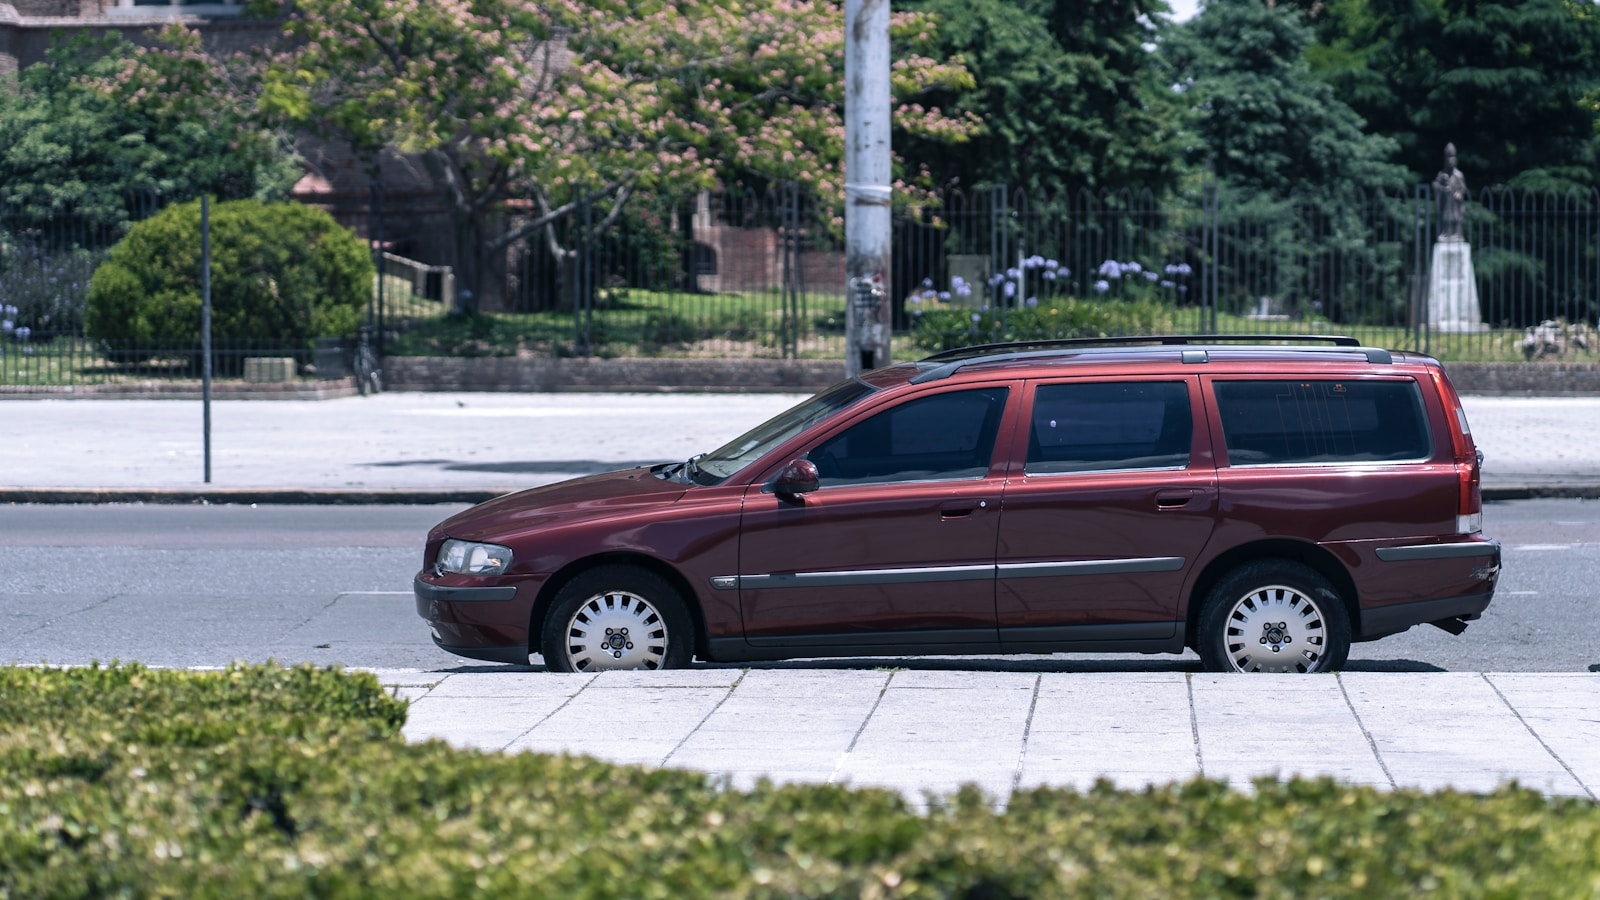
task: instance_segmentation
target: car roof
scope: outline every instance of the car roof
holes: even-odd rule
[[[916,362],[894,367],[897,372],[882,381],[873,378],[875,385],[902,381],[918,384],[947,379],[959,374],[986,374],[1023,369],[1059,370],[1080,366],[1148,367],[1157,369],[1214,363],[1241,362],[1272,368],[1327,365],[1364,370],[1418,362],[1433,363],[1428,357],[1362,345],[1357,339],[1343,336],[1251,335],[1177,335],[1074,339],[988,344],[937,353]]]

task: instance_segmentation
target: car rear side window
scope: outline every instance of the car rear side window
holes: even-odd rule
[[[1216,381],[1214,389],[1231,465],[1255,465],[1416,460],[1431,456],[1431,443],[1418,385],[1412,380],[1279,380],[1271,381]]]
[[[1193,425],[1188,386],[1183,382],[1151,382],[1138,381],[1048,384],[1037,387],[1031,416],[1026,475],[1115,470],[1186,467],[1189,461]]]
[[[1008,391],[1007,387],[949,392],[911,400],[876,414],[819,445],[807,455],[818,467],[820,485],[828,485],[979,478],[988,472]]]

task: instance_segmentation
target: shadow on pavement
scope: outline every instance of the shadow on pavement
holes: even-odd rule
[[[696,662],[690,670],[727,670],[731,669],[809,671],[839,670],[852,671],[904,670],[911,671],[1032,672],[1043,673],[1133,673],[1204,672],[1201,662],[1195,658],[1158,659],[1089,659],[1024,657],[1006,658],[975,657],[949,658],[921,657],[870,657],[865,658],[815,659],[724,663]],[[1440,673],[1450,671],[1434,664],[1408,659],[1378,660],[1367,659],[1347,662],[1342,672]],[[542,672],[547,671],[543,664],[525,665],[467,665],[431,670],[439,674],[481,674]],[[1600,664],[1595,664],[1589,671],[1600,671]]]

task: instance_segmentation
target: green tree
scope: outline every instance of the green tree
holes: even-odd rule
[[[1403,212],[1388,193],[1405,187],[1409,179],[1403,167],[1388,161],[1396,146],[1390,138],[1365,133],[1361,117],[1339,99],[1331,86],[1315,75],[1304,57],[1314,35],[1294,7],[1269,7],[1261,0],[1211,0],[1200,15],[1178,28],[1164,49],[1180,77],[1179,87],[1194,114],[1192,162],[1211,171],[1224,197],[1217,225],[1222,244],[1216,264],[1228,270],[1228,281],[1243,287],[1219,302],[1240,312],[1267,296],[1298,314],[1340,316],[1364,291],[1404,299],[1396,283],[1399,247],[1379,242],[1377,234],[1388,230]],[[1397,311],[1386,309],[1374,315],[1386,323]],[[1334,273],[1361,272],[1359,279]],[[1327,294],[1332,284],[1342,293]]]
[[[290,121],[343,138],[364,153],[389,144],[420,155],[453,218],[460,287],[479,306],[494,306],[506,249],[541,234],[558,260],[570,257],[553,225],[586,198],[600,204],[594,231],[608,229],[634,192],[756,179],[797,179],[820,197],[842,196],[842,15],[838,3],[791,0],[718,0],[685,4],[660,0],[464,0],[444,4],[427,0],[257,0],[255,12],[284,14],[289,45],[270,65],[263,88],[263,108]],[[893,25],[901,50],[892,77],[901,132],[959,141],[973,125],[917,102],[930,87],[968,83],[965,71],[917,52],[933,42],[931,23],[902,13]],[[904,176],[901,187],[915,189],[920,172]]]
[[[1390,138],[1365,133],[1362,117],[1339,99],[1333,88],[1315,75],[1304,57],[1314,35],[1293,7],[1270,7],[1260,0],[1212,0],[1197,17],[1177,28],[1164,48],[1180,80],[1179,87],[1194,116],[1195,145],[1190,148],[1192,160],[1230,186],[1285,197],[1291,194],[1332,199],[1358,188],[1387,190],[1406,184],[1406,172],[1388,160],[1397,147]]]
[[[947,185],[1005,184],[1037,193],[1053,193],[1069,187],[1113,189],[1146,187],[1159,193],[1176,185],[1182,173],[1183,112],[1170,92],[1163,60],[1148,48],[1160,39],[1167,9],[1164,0],[1093,0],[1069,3],[1064,0],[909,0],[908,6],[937,16],[943,57],[964,60],[975,82],[971,88],[944,92],[940,99],[948,109],[980,118],[983,128],[971,142],[939,146],[912,145],[915,156],[929,160],[933,175]]]
[[[42,217],[70,210],[96,223],[117,225],[129,218],[128,194],[141,191],[179,200],[208,192],[223,198],[285,196],[299,172],[279,137],[254,126],[229,90],[222,67],[199,51],[199,35],[175,27],[164,33],[167,52],[150,52],[118,39],[81,36],[52,46],[45,63],[26,68],[14,79],[0,82],[0,203]]]
[[[1401,160],[1419,181],[1430,180],[1439,167],[1444,145],[1454,142],[1458,148],[1462,167],[1474,188],[1497,185],[1559,190],[1600,186],[1600,12],[1592,3],[1568,0],[1341,0],[1323,31],[1326,48],[1314,57],[1320,71],[1368,122],[1371,131],[1392,136],[1399,144]]]

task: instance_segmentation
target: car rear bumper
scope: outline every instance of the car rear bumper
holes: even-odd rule
[[[1481,593],[1362,609],[1361,633],[1356,640],[1370,640],[1403,631],[1416,625],[1453,620],[1467,621],[1478,618],[1491,601],[1493,594],[1492,590]]]

